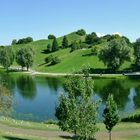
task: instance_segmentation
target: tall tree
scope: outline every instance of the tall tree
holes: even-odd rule
[[[67,36],[64,36],[62,43],[62,48],[68,48],[69,46],[69,45],[68,41]]]
[[[134,44],[134,51],[135,63],[135,67],[138,69],[140,69],[140,39],[139,40],[138,38]]]
[[[110,68],[115,71],[116,70],[118,70],[122,64],[126,61],[130,61],[131,57],[131,52],[132,52],[130,47],[128,45],[124,39],[116,39],[111,41],[110,40],[109,44],[102,49],[99,54],[99,59],[102,60],[107,67]]]
[[[113,128],[119,121],[119,117],[118,112],[117,105],[114,100],[113,97],[113,95],[109,95],[106,103],[106,108],[104,110],[103,115],[104,119],[104,123],[106,127],[107,131],[108,129],[109,135],[109,140],[111,140],[111,132]]]
[[[33,65],[33,59],[34,53],[32,49],[30,48],[22,48],[16,52],[16,61],[22,68],[22,70],[24,66],[25,68],[26,66],[27,70]]]
[[[65,89],[67,92],[67,94],[62,94],[59,99],[59,104],[56,109],[56,116],[58,119],[60,128],[64,131],[71,131],[78,135],[80,138],[88,140],[93,139],[94,139],[95,134],[98,130],[96,124],[97,114],[98,102],[94,101],[96,100],[93,101],[93,83],[92,79],[88,77],[88,74],[83,75],[85,76],[76,76],[68,77],[68,78],[65,85]]]
[[[1,47],[0,50],[0,60],[1,66],[2,64],[4,68],[8,71],[8,69],[12,64],[14,60],[14,53],[11,47]]]
[[[53,52],[58,50],[59,48],[58,43],[56,38],[54,38],[53,41],[52,46],[52,50]]]

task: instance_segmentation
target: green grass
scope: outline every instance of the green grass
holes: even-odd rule
[[[0,124],[6,124],[7,126],[26,129],[39,130],[46,130],[46,132],[49,131],[60,131],[59,127],[57,125],[53,125],[41,123],[30,122],[26,121],[16,120],[10,118],[0,117]],[[6,132],[1,129],[0,132],[0,140],[47,140],[47,139],[26,135],[7,132]],[[138,123],[134,123],[134,122],[132,123],[120,123],[114,127],[113,132],[123,132],[132,131],[130,130],[134,131],[138,129],[140,129],[140,124]],[[140,135],[138,134],[132,133],[131,135],[127,136],[127,135],[120,137],[119,136],[120,140],[138,140],[140,137]],[[107,132],[103,123],[98,123],[97,125],[99,128],[101,133],[102,132],[106,132],[107,135]],[[48,140],[66,140],[60,137],[49,137],[48,136]],[[106,140],[109,137],[105,137]]]
[[[60,49],[60,50],[53,53],[48,53],[50,54],[41,53],[45,50],[46,50],[48,44],[53,42],[51,41],[53,40],[48,40],[43,39],[45,40],[40,40],[32,42],[28,44],[26,44],[16,45],[12,46],[14,51],[17,52],[15,51],[19,49],[22,47],[30,47],[34,50],[35,54],[34,59],[34,64],[31,68],[37,71],[43,72],[62,73],[69,73],[75,71],[79,71],[82,67],[84,65],[89,65],[92,67],[90,68],[99,69],[106,68],[102,62],[100,61],[99,60],[97,56],[93,56],[91,53],[91,49],[83,50],[77,50],[71,53],[70,52],[70,48],[66,49]],[[44,64],[44,59],[51,54],[55,56],[57,56],[61,59],[61,63],[55,65],[49,66],[46,64]],[[85,40],[85,36],[79,36],[74,32],[72,33],[67,35],[69,42],[73,42],[74,40],[78,41],[80,40],[84,41]],[[131,63],[129,62],[127,62],[122,65],[121,69],[129,68]],[[61,37],[57,39],[57,40],[60,46],[61,46],[61,44],[63,37]],[[101,44],[96,46],[100,47],[98,48],[102,48],[107,44]],[[18,66],[17,65],[14,61],[14,66]]]

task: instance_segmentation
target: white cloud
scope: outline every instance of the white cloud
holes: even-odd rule
[[[122,34],[118,32],[115,32],[111,34],[116,35],[122,36]]]
[[[106,35],[103,33],[96,33],[98,37],[101,37]]]

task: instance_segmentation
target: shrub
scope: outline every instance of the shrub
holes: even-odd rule
[[[60,63],[62,61],[57,57],[53,57],[51,63],[53,65]]]
[[[49,56],[45,58],[45,62],[48,63],[50,63],[52,61],[53,57],[54,56],[50,55]]]

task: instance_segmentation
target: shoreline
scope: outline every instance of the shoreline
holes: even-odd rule
[[[30,71],[28,71],[23,70],[22,72],[21,68],[14,67],[10,67],[10,71],[7,72],[12,73],[12,72],[16,73],[20,73],[34,75],[36,76],[37,75],[53,76],[57,76],[55,77],[61,76],[65,76],[63,77],[68,76],[73,76],[73,75],[77,76],[84,75],[82,74],[67,73],[59,73],[45,72],[41,72],[30,69],[28,70]],[[108,74],[110,73],[106,74],[108,73],[104,74],[99,74],[101,73],[97,74],[89,74],[90,77],[117,77],[132,76],[140,76],[140,72],[133,72],[129,73],[122,73],[122,74],[120,73],[116,74],[117,73]],[[0,69],[3,69],[2,65],[1,67],[0,65]]]

